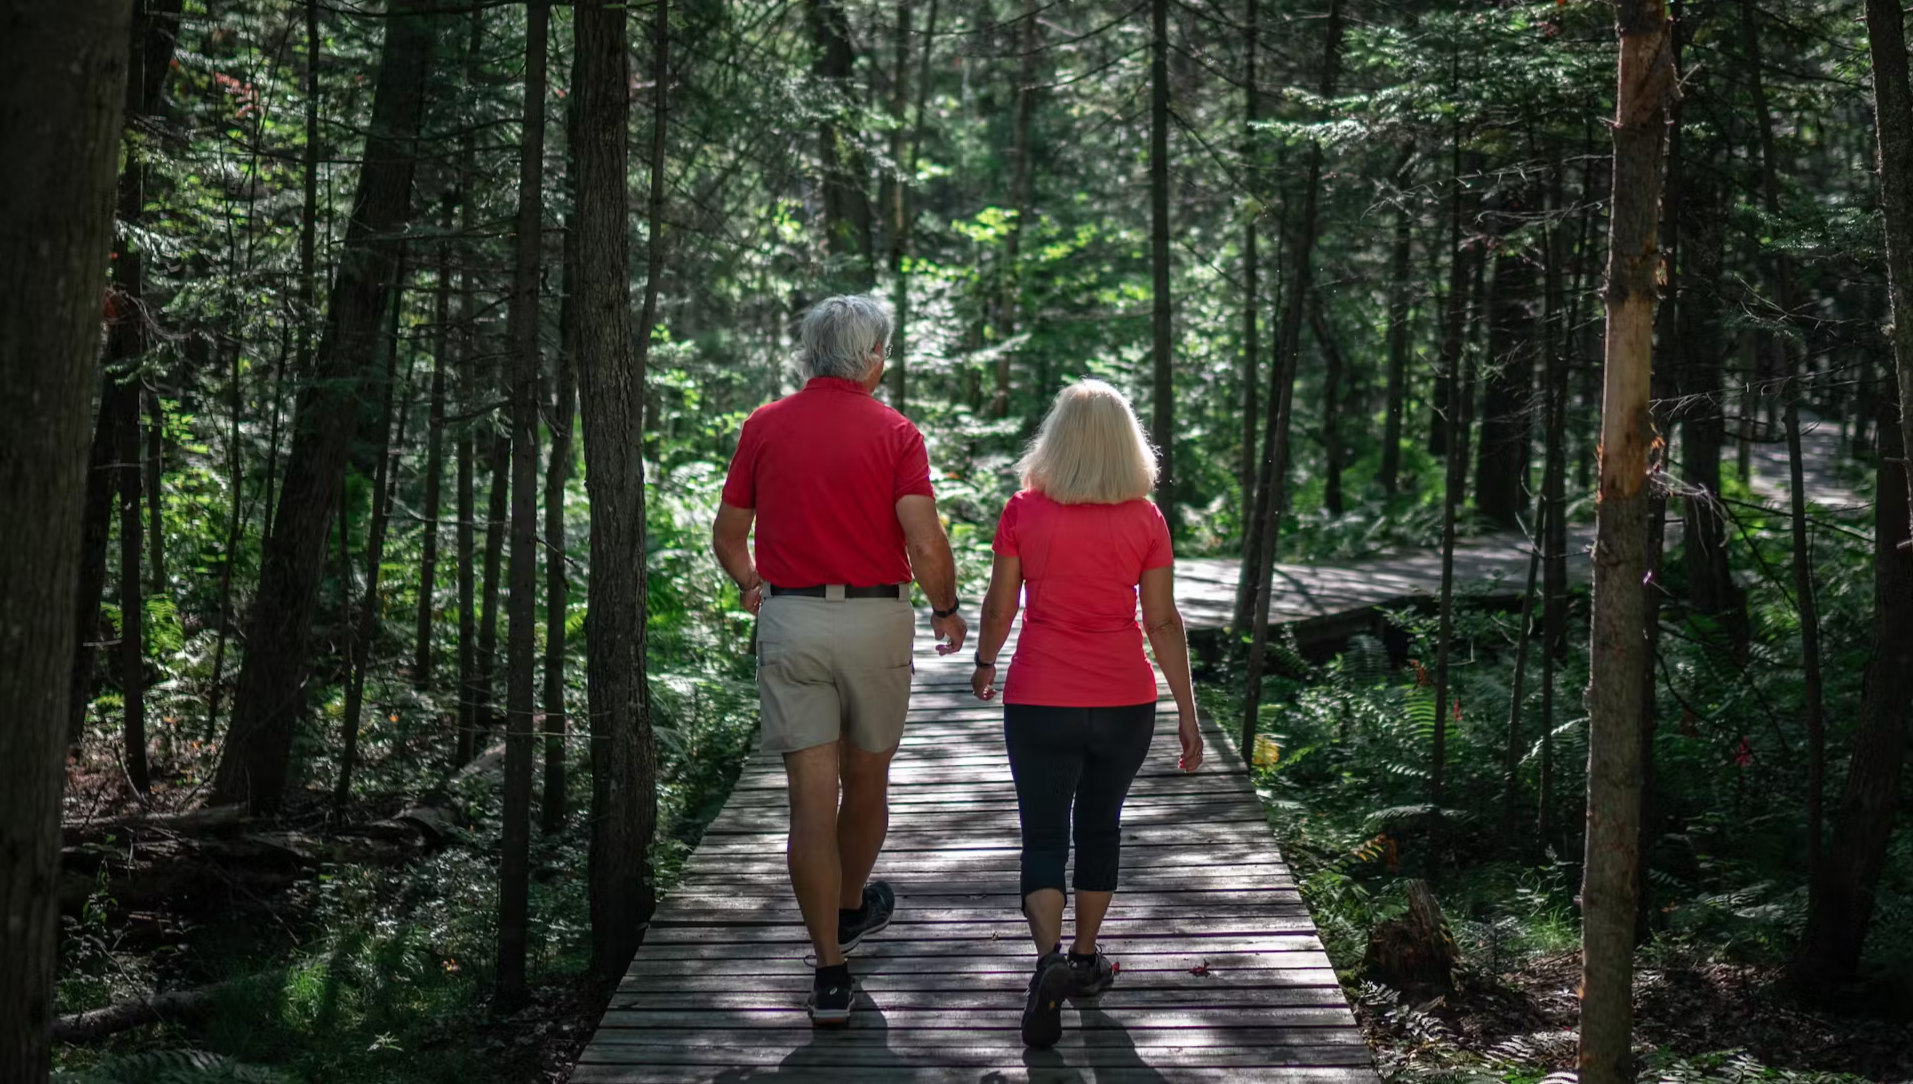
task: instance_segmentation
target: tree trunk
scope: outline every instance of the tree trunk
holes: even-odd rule
[[[313,378],[301,392],[295,409],[293,443],[271,533],[263,549],[261,574],[229,732],[213,788],[218,801],[248,801],[257,812],[274,812],[284,797],[293,738],[303,712],[308,644],[323,565],[328,522],[338,503],[365,367],[375,354],[381,302],[396,262],[396,235],[406,219],[416,156],[415,142],[432,44],[425,0],[395,0],[382,52],[362,170]]]
[[[626,133],[629,77],[624,8],[604,0],[584,0],[576,7],[577,223],[579,271],[578,355],[587,487],[592,504],[588,684],[593,794],[590,870],[594,973],[609,980],[622,972],[655,905],[649,855],[656,828],[656,772],[646,671],[646,566],[643,463],[638,449],[642,376],[650,335],[638,336],[634,356],[628,286]],[[655,14],[654,121],[648,218],[651,268],[646,281],[645,328],[654,314],[662,253],[663,175],[668,74],[668,9],[660,0]]]
[[[548,0],[531,0],[527,8],[526,57],[514,269],[507,330],[510,354],[510,395],[513,430],[508,675],[496,1003],[502,1010],[514,1009],[525,1000],[535,694],[535,627],[537,548],[536,495],[539,362],[539,277],[542,230],[547,50],[550,10]]]
[[[1173,535],[1181,526],[1175,505],[1175,427],[1168,164],[1169,91],[1167,58],[1169,50],[1167,24],[1168,0],[1151,0],[1151,115],[1149,160],[1151,227],[1153,384],[1150,435],[1158,454],[1158,474],[1154,497]]]
[[[122,722],[123,752],[128,780],[136,791],[143,793],[151,788],[146,753],[144,701],[143,594],[141,576],[141,499],[140,436],[137,412],[138,386],[129,381],[126,409],[119,414],[118,453],[118,521],[120,545],[119,585],[121,620],[119,644],[120,683],[123,702]],[[128,319],[136,324],[141,317],[131,316],[115,327],[115,338]]]
[[[1656,233],[1667,110],[1677,91],[1664,0],[1616,0],[1619,52],[1606,304],[1607,324],[1590,664],[1587,823],[1584,866],[1582,1011],[1578,1067],[1582,1084],[1627,1084],[1634,1076],[1630,1044],[1642,763],[1640,719],[1644,669],[1647,665],[1642,584],[1647,570],[1648,454],[1653,438],[1649,409],[1656,274],[1660,264]]]
[[[478,305],[476,286],[478,261],[475,245],[477,169],[474,135],[469,127],[460,137],[459,174],[461,211],[460,290],[457,367],[462,410],[455,450],[457,461],[457,587],[459,598],[459,630],[457,660],[458,709],[454,764],[463,766],[476,756],[480,720],[477,691],[478,627],[476,521],[477,440],[474,420],[485,396],[475,348]],[[470,11],[464,69],[468,83],[477,84],[485,24],[485,9],[481,4]]]
[[[207,697],[207,710],[204,733],[216,733],[225,682],[225,657],[232,624],[233,575],[239,543],[247,517],[241,452],[244,393],[241,371],[241,344],[234,339],[220,344],[227,353],[231,396],[231,428],[228,439],[228,473],[231,496],[226,539],[222,555],[218,593],[217,630]],[[281,362],[287,350],[288,337],[282,332],[280,348]]]
[[[394,442],[392,435],[399,341],[398,333],[403,303],[404,257],[402,252],[391,288],[387,291],[389,327],[384,347],[385,361],[375,442],[378,455],[372,484],[370,517],[365,554],[365,588],[357,615],[358,625],[348,638],[348,672],[339,770],[333,794],[334,808],[343,816],[357,762],[367,668],[371,655],[371,644],[378,630],[379,596],[385,541],[389,520],[388,486],[393,467],[394,450],[403,446],[403,434]],[[352,578],[349,563],[342,568],[342,588],[349,598]],[[339,529],[346,530],[346,521],[342,511]]]
[[[1793,582],[1803,655],[1807,750],[1807,785],[1806,804],[1807,860],[1810,882],[1819,878],[1824,836],[1824,802],[1826,747],[1826,726],[1820,638],[1803,470],[1797,393],[1788,395],[1783,413],[1789,455]]]
[[[1495,261],[1493,296],[1489,303],[1489,360],[1482,406],[1481,437],[1477,454],[1476,507],[1479,514],[1500,529],[1517,529],[1521,512],[1527,507],[1530,452],[1530,419],[1535,353],[1533,298],[1535,276],[1530,254],[1504,234]],[[1526,212],[1525,199],[1518,193],[1508,197],[1501,210],[1512,226],[1512,216]]]
[[[871,259],[873,217],[868,193],[866,160],[854,134],[844,130],[845,119],[856,115],[853,75],[856,53],[850,38],[848,18],[840,0],[807,0],[806,11],[818,55],[812,72],[826,86],[829,99],[823,106],[818,125],[825,240],[831,263],[829,278],[837,290],[866,292],[874,285],[874,266]]]
[[[1865,11],[1873,70],[1881,184],[1881,201],[1885,217],[1891,339],[1896,363],[1902,449],[1913,449],[1913,390],[1913,80],[1909,79],[1908,54],[1902,10],[1893,0],[1865,0]],[[1908,473],[1907,483],[1913,487],[1913,473]]]
[[[895,293],[895,330],[887,368],[892,406],[901,413],[907,412],[907,335],[910,311],[910,287],[906,266],[914,223],[912,196],[922,142],[938,14],[938,0],[931,0],[924,35],[924,46],[918,76],[915,110],[902,182],[897,186],[895,208],[896,222],[893,230],[890,263]]]
[[[1290,428],[1303,308],[1309,297],[1323,159],[1321,144],[1311,142],[1303,208],[1293,251],[1293,269],[1285,286],[1286,297],[1276,343],[1263,452],[1262,482],[1258,491],[1256,514],[1262,525],[1253,569],[1244,569],[1254,592],[1244,707],[1239,734],[1245,758],[1252,747],[1259,715],[1263,666],[1265,662],[1275,549],[1284,505]],[[1320,96],[1325,102],[1334,96],[1342,31],[1342,0],[1330,0],[1325,36]]]
[[[1002,303],[1004,335],[1011,338],[1020,330],[1021,282],[1020,258],[1022,237],[1031,214],[1032,156],[1031,129],[1035,104],[1036,58],[1039,27],[1035,0],[1023,0],[1023,13],[1016,36],[1019,62],[1013,130],[1011,200],[1016,213],[1004,242],[1006,270]],[[1009,415],[1013,351],[1006,349],[997,351],[995,359],[995,388],[990,407],[990,416],[1001,419]]]
[[[1448,384],[1449,399],[1444,408],[1448,428],[1443,497],[1443,521],[1436,649],[1435,708],[1430,756],[1429,803],[1440,806],[1445,796],[1448,728],[1450,721],[1451,668],[1454,633],[1454,552],[1457,540],[1459,510],[1466,486],[1467,438],[1472,422],[1470,389],[1474,383],[1473,354],[1458,343],[1452,344],[1456,362],[1464,366],[1464,372],[1451,374]],[[1454,328],[1461,327],[1463,307],[1451,300],[1449,306]],[[1465,268],[1456,268],[1452,289],[1464,289],[1467,281]],[[1455,260],[1467,264],[1468,255],[1457,246]],[[1452,713],[1459,724],[1460,708],[1458,699]]]
[[[1694,171],[1685,187],[1682,280],[1685,288],[1680,307],[1682,351],[1680,367],[1682,469],[1687,489],[1703,495],[1684,498],[1682,546],[1690,612],[1724,619],[1735,642],[1745,643],[1745,621],[1735,619],[1740,612],[1740,592],[1733,580],[1726,547],[1725,521],[1718,500],[1721,489],[1721,456],[1725,441],[1725,425],[1721,402],[1726,389],[1722,361],[1726,348],[1720,324],[1725,214],[1717,191],[1701,171]]]
[[[1547,509],[1544,501],[1537,498],[1535,527],[1526,587],[1523,597],[1510,698],[1509,719],[1503,766],[1503,805],[1500,835],[1504,848],[1514,843],[1519,797],[1519,770],[1522,741],[1522,718],[1525,706],[1527,667],[1534,630],[1534,614],[1538,574],[1541,566]]]
[[[168,595],[168,579],[165,555],[163,499],[164,453],[164,415],[156,383],[145,390],[144,398],[147,414],[144,455],[142,461],[147,520],[145,534],[149,552],[148,563],[150,593],[158,598]]]
[[[573,432],[577,398],[575,360],[577,345],[576,292],[581,288],[575,214],[567,220],[563,238],[562,269],[564,292],[560,302],[559,337],[550,420],[551,447],[545,490],[546,612],[547,621],[543,701],[545,724],[544,770],[540,814],[541,831],[551,834],[562,830],[567,816],[566,683],[569,604],[565,496],[573,465]],[[568,203],[575,208],[575,107],[568,110],[566,119]]]
[[[1825,860],[1810,881],[1806,925],[1789,965],[1790,978],[1804,989],[1812,990],[1853,981],[1873,915],[1875,889],[1885,864],[1906,757],[1909,701],[1913,701],[1913,607],[1906,602],[1913,589],[1913,552],[1909,551],[1908,499],[1898,405],[1888,385],[1887,396],[1878,409],[1878,456],[1876,460],[1874,650],[1867,666],[1858,726],[1852,740],[1851,765]]]
[[[508,432],[495,432],[490,435],[488,463],[490,477],[476,652],[472,694],[476,746],[481,749],[489,742],[497,721],[495,709],[500,578],[503,571],[505,537],[510,514],[512,438]],[[491,396],[504,386],[495,367],[481,394]]]
[[[442,496],[446,379],[449,365],[451,274],[451,242],[454,196],[448,192],[442,203],[441,230],[446,236],[438,243],[435,273],[433,332],[433,369],[429,394],[426,474],[423,481],[423,529],[412,672],[413,687],[424,692],[431,688],[434,666],[433,636]]]
[[[1405,200],[1397,212],[1393,247],[1387,337],[1388,361],[1385,415],[1380,480],[1386,494],[1391,498],[1398,492],[1401,463],[1401,448],[1407,377],[1407,363],[1410,346],[1409,305],[1408,297],[1412,251],[1412,213]]]
[[[111,322],[107,355],[109,371],[101,393],[82,510],[76,645],[70,684],[69,744],[77,747],[82,738],[86,707],[90,703],[105,580],[109,517],[115,493],[124,491],[121,463],[138,457],[138,440],[130,448],[122,447],[129,424],[137,433],[137,423],[127,419],[138,412],[140,365],[146,346],[142,253],[125,240],[114,244]],[[154,0],[136,10],[129,31],[128,73],[123,85],[123,114],[132,124],[160,113],[163,86],[175,49],[181,0]],[[143,218],[145,163],[140,140],[126,144],[124,165],[118,179],[118,218],[134,226]],[[163,566],[163,548],[156,536],[153,565],[157,592]],[[157,529],[161,522],[155,509],[153,525]]]
[[[1245,183],[1251,209],[1244,215],[1242,264],[1244,283],[1242,319],[1241,430],[1238,471],[1245,558],[1252,540],[1248,528],[1254,513],[1258,462],[1255,453],[1259,407],[1257,390],[1260,377],[1258,311],[1260,299],[1258,244],[1262,208],[1256,195],[1261,182],[1256,147],[1260,96],[1257,81],[1260,0],[1247,0],[1245,18],[1244,134],[1242,152]]]
[[[1327,319],[1319,290],[1311,290],[1309,302],[1311,328],[1323,355],[1324,369],[1322,396],[1323,415],[1321,440],[1324,456],[1324,508],[1331,517],[1339,517],[1345,512],[1342,479],[1342,444],[1340,432],[1342,385],[1346,368],[1345,360],[1335,340],[1332,328]]]
[[[0,565],[0,659],[0,699],[10,710],[0,734],[0,1042],[0,1080],[42,1084],[48,1079],[59,922],[60,815],[76,626],[82,506],[88,474],[88,429],[100,320],[101,263],[111,249],[114,179],[126,80],[129,4],[104,0],[75,0],[28,14],[20,3],[8,7],[7,62],[0,69],[0,197],[0,251],[22,256],[0,264],[0,357],[8,358],[8,379],[0,382],[0,410],[9,421],[0,431],[0,510],[9,524],[8,557]]]

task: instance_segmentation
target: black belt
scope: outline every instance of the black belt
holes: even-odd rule
[[[847,586],[843,588],[843,597],[847,599],[895,599],[906,598],[907,584],[887,584],[869,587]],[[828,587],[821,585],[796,588],[781,587],[773,585],[769,589],[771,596],[790,596],[824,598],[828,593]]]

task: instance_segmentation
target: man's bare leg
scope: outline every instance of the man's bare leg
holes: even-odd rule
[[[854,910],[862,907],[864,888],[886,838],[888,817],[887,797],[888,771],[897,747],[878,753],[867,752],[846,738],[839,741],[842,784],[841,806],[837,813],[835,831],[836,850],[840,860],[840,888],[837,906],[844,910]]]
[[[838,838],[838,795],[839,771],[837,747],[833,742],[785,754],[790,810],[790,823],[787,859],[791,883],[816,952],[818,966],[841,965],[845,960],[838,944],[838,894],[842,876]]]

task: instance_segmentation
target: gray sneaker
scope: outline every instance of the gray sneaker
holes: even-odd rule
[[[1075,988],[1072,996],[1080,998],[1096,998],[1112,986],[1120,969],[1119,965],[1102,953],[1099,946],[1094,954],[1086,959],[1078,958],[1072,953],[1068,959],[1069,967],[1075,982]]]
[[[1045,1049],[1055,1045],[1062,1033],[1061,1004],[1072,993],[1074,986],[1073,973],[1066,956],[1060,951],[1053,951],[1040,957],[1030,984],[1021,1024],[1021,1035],[1027,1047]]]

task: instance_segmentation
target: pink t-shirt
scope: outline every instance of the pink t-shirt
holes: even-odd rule
[[[995,554],[1020,557],[1024,582],[1023,630],[1002,692],[1005,703],[1066,707],[1113,707],[1153,702],[1157,697],[1155,674],[1143,650],[1143,636],[1137,619],[1139,583],[1144,570],[1171,566],[1173,555],[1167,526],[1155,504],[1141,499],[1118,504],[1062,504],[1032,490],[1012,496],[1001,515],[993,546]]]

